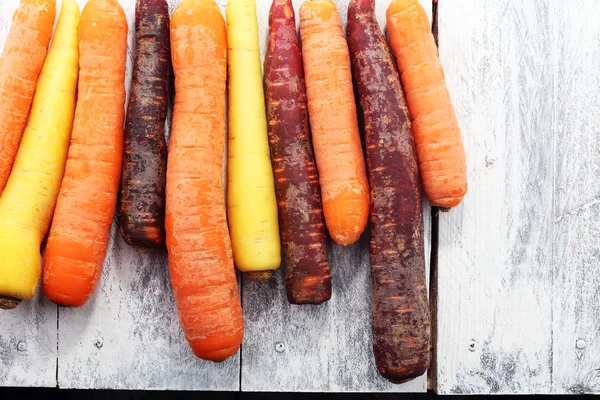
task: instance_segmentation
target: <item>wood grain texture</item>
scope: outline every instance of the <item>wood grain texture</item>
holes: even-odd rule
[[[597,17],[600,13],[600,2],[593,0],[567,1],[551,1],[552,31],[549,42],[553,44],[554,110],[553,122],[555,167],[553,220],[554,224],[553,257],[553,375],[553,393],[600,393],[600,270],[598,266],[600,255],[600,185],[597,178],[600,167],[600,143],[598,139],[600,124],[597,116],[600,105],[600,72],[598,65],[600,58],[600,27],[597,22]]]
[[[56,322],[57,314],[57,306],[44,298],[38,293],[32,300],[21,303],[16,309],[8,311],[0,310],[0,386],[21,386],[52,387],[56,385],[57,348],[57,326]]]
[[[439,394],[462,393],[546,393],[551,391],[552,372],[553,222],[553,190],[554,162],[552,126],[553,71],[552,64],[550,1],[541,0],[489,1],[465,0],[461,1],[440,1],[438,11],[440,56],[461,127],[467,155],[469,191],[462,204],[439,218],[438,313],[436,349],[437,377],[435,388]]]
[[[425,375],[403,385],[393,385],[378,375],[373,358],[371,331],[371,276],[368,251],[368,233],[363,235],[359,243],[345,248],[330,242],[328,247],[333,289],[332,299],[320,306],[288,305],[282,276],[284,264],[270,282],[254,282],[244,279],[242,291],[246,322],[246,335],[242,350],[242,376],[241,387],[243,391],[393,392],[423,392],[427,389]],[[263,59],[266,48],[268,33],[268,17],[270,1],[258,1],[258,10],[260,43]],[[427,259],[430,252],[430,205],[424,205],[425,233],[426,241],[425,252]],[[385,11],[390,1],[376,1],[376,11],[381,27],[385,25]],[[345,27],[348,0],[338,0],[337,5]],[[293,1],[297,24],[300,0]],[[431,1],[422,0],[422,4],[431,14]]]
[[[48,387],[56,385],[57,344],[57,326],[56,322],[57,306],[46,300],[38,293],[31,301],[22,302],[15,310],[0,310],[0,387],[7,386],[35,386]],[[0,1],[0,53],[1,53],[12,22],[12,16],[19,4],[18,0],[5,1]]]
[[[201,360],[195,357],[186,342],[179,323],[169,276],[166,252],[164,248],[141,255],[125,244],[113,223],[109,247],[100,284],[94,295],[84,307],[79,309],[59,308],[59,350],[58,385],[63,388],[89,388],[173,390],[239,390],[240,355],[218,364]],[[135,0],[121,0],[129,25],[129,44],[126,85],[129,91],[133,52]],[[180,0],[169,0],[169,11],[173,12]],[[167,121],[166,131],[170,132],[170,116]]]

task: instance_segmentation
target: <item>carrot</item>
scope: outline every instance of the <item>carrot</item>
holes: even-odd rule
[[[124,152],[119,220],[120,230],[126,243],[142,252],[158,246],[164,242],[164,215],[167,148],[164,133],[169,98],[168,94],[170,62],[169,19],[167,0],[136,0],[136,52],[133,70],[133,76],[125,128]]]
[[[351,0],[349,4],[347,34],[353,71],[364,116],[366,148],[371,194],[371,232],[370,255],[373,284],[373,346],[377,367],[381,375],[393,382],[403,382],[423,374],[429,365],[430,318],[426,287],[424,243],[421,188],[414,142],[410,128],[410,118],[397,71],[390,51],[376,19],[374,9],[374,0]]]
[[[396,58],[413,124],[412,126],[421,176],[425,193],[431,204],[445,209],[457,206],[467,192],[466,160],[459,126],[445,81],[444,75],[426,13],[417,0],[393,0],[387,11],[387,23],[392,49]]]
[[[258,36],[258,26],[255,0],[229,0],[226,6],[228,46],[229,98],[228,185],[228,216],[235,263],[239,270],[247,272],[251,280],[265,280],[271,276],[271,271],[277,269],[281,262],[280,239],[274,181],[269,149],[263,83]]]
[[[78,28],[80,15],[77,3],[73,0],[64,0],[52,43],[37,83],[28,124],[24,132],[8,182],[0,198],[0,287],[0,308],[13,308],[19,301],[33,297],[37,289],[41,275],[42,261],[40,246],[49,229],[64,170],[73,120],[78,76]]]
[[[124,84],[127,49],[127,21],[124,13],[117,0],[89,0],[82,12],[79,30],[80,76],[77,103],[66,167],[47,244],[44,267],[43,284],[44,293],[54,302],[67,306],[80,306],[86,303],[96,286],[101,274],[116,205],[122,163],[125,90]]]
[[[21,0],[20,4],[13,16],[12,24],[5,43],[0,63],[0,102],[2,106],[0,110],[0,194],[3,190],[9,177],[30,109],[37,81],[46,56],[47,49],[52,33],[56,11],[56,0]]]
[[[171,41],[176,93],[167,171],[166,202],[166,238],[172,282],[180,320],[185,336],[195,355],[206,360],[221,361],[235,354],[239,349],[243,336],[244,325],[228,230],[224,195],[223,162],[225,134],[225,107],[227,64],[227,43],[225,23],[218,7],[212,0],[183,0],[171,18]]]
[[[326,243],[326,234],[316,167],[310,139],[307,105],[302,60],[296,29],[295,18],[291,0],[274,0],[270,9],[269,24],[269,38],[265,61],[265,80],[270,147],[275,178],[275,184],[286,265],[286,284],[288,301],[293,304],[319,304],[331,298],[331,285]]]
[[[327,227],[332,238],[337,244],[350,245],[357,241],[367,225],[369,210],[369,197],[364,158],[359,134],[352,82],[348,49],[337,8],[331,0],[309,0],[300,7],[300,27],[310,124],[323,201],[324,214]]]

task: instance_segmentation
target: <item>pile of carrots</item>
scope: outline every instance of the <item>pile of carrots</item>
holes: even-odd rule
[[[0,59],[0,228],[0,308],[10,309],[34,296],[41,279],[44,294],[59,305],[78,307],[86,304],[100,280],[116,209],[121,234],[126,243],[142,253],[167,244],[172,284],[183,330],[194,353],[202,359],[221,361],[237,353],[243,338],[244,324],[234,265],[254,280],[267,280],[280,265],[283,247],[287,296],[291,304],[320,304],[331,298],[331,281],[327,250],[327,232],[334,242],[345,246],[355,244],[371,221],[371,258],[373,282],[373,343],[378,372],[394,383],[420,376],[429,366],[429,317],[425,279],[421,185],[431,204],[445,210],[458,205],[467,191],[466,165],[461,136],[428,20],[417,0],[393,0],[386,13],[391,49],[374,16],[374,0],[350,0],[346,36],[335,4],[330,0],[307,0],[300,8],[300,39],[291,0],[273,0],[269,21],[269,37],[263,78],[255,0],[228,0],[225,20],[214,0],[182,0],[170,18],[166,0],[136,0],[135,55],[131,92],[127,110],[125,84],[128,22],[118,0],[89,0],[81,13],[75,0],[64,0],[52,39],[57,0],[21,0]],[[164,136],[173,72],[175,92],[169,149]],[[227,186],[223,180],[226,95],[228,99]],[[357,109],[361,110],[365,126],[359,126]],[[45,256],[39,250],[47,236]],[[364,154],[360,130],[365,134]]]

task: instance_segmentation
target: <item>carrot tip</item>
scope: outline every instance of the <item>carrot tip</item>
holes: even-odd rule
[[[392,378],[388,379],[389,382],[393,384],[402,384],[412,380],[416,378],[414,377],[409,377],[407,378],[398,378],[400,379]]]
[[[0,309],[9,310],[11,310],[15,308],[21,303],[21,299],[11,298],[13,297],[0,296]]]
[[[145,254],[149,253],[152,249],[147,247],[145,247],[133,246],[133,249],[139,253],[141,254]]]
[[[270,279],[272,275],[272,271],[270,270],[266,270],[268,271],[262,271],[248,272],[247,275],[251,281],[265,281]]]

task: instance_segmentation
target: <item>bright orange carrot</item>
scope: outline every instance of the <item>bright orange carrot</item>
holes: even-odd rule
[[[172,282],[181,324],[187,340],[197,357],[214,361],[221,361],[235,354],[239,349],[243,336],[244,325],[227,222],[223,182],[223,163],[225,132],[225,107],[227,64],[227,41],[225,23],[218,7],[212,0],[184,0],[173,14],[171,21],[171,44],[176,93],[167,168],[166,205],[166,238]]]
[[[364,230],[368,221],[369,211],[369,188],[366,176],[365,163],[358,128],[356,109],[354,98],[348,48],[337,8],[331,0],[309,0],[300,7],[300,28],[310,122],[312,137],[322,194],[324,214],[327,227],[332,238],[337,244],[348,245],[357,241]]]
[[[9,176],[30,109],[37,81],[46,55],[49,42],[52,34],[56,11],[56,0],[22,0],[13,16],[13,20],[0,61],[0,193],[3,191]]]
[[[111,226],[115,210],[122,163],[125,90],[124,84],[127,49],[127,36],[128,28],[125,15],[117,0],[89,0],[81,14],[79,33],[80,67],[78,97],[67,163],[48,240],[45,258],[43,282],[44,293],[54,302],[68,306],[81,306],[88,300],[99,280],[108,244]]]
[[[417,150],[417,155],[424,191],[432,205],[444,208],[450,208],[459,204],[467,191],[466,159],[459,126],[446,84],[434,39],[426,13],[417,0],[393,0],[387,11],[387,22],[391,45],[396,58],[413,124],[412,128]]]

